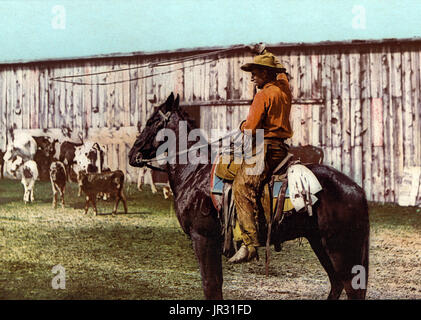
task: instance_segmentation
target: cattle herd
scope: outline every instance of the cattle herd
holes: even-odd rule
[[[34,186],[36,180],[47,181],[51,182],[53,198],[52,205],[56,209],[59,195],[61,200],[61,206],[65,207],[64,195],[67,182],[78,182],[80,197],[82,192],[86,194],[85,215],[91,203],[95,213],[97,213],[96,202],[97,195],[105,200],[113,195],[116,201],[114,213],[116,213],[118,204],[121,200],[127,214],[127,202],[123,190],[125,176],[121,170],[112,171],[104,166],[104,147],[96,142],[85,142],[80,135],[80,142],[65,141],[61,142],[59,150],[55,147],[60,141],[47,136],[35,136],[25,133],[21,133],[16,137],[12,134],[12,140],[7,146],[6,151],[0,150],[0,171],[2,180],[5,166],[8,174],[19,179],[24,187],[24,194],[23,199],[25,203],[34,201]],[[139,169],[137,185],[139,191],[142,191],[142,185],[149,184],[153,193],[157,192],[156,184],[162,186],[163,196],[167,200],[172,193],[168,181],[168,176],[163,177],[161,173],[145,167]],[[293,154],[293,159],[299,160],[303,163],[323,163],[323,149],[312,146],[299,146],[290,148],[289,152]],[[155,183],[156,179],[162,183]]]
[[[86,142],[80,137],[81,142],[63,141],[60,145],[59,151],[56,147],[60,140],[45,136],[33,136],[22,132],[16,136],[12,135],[12,140],[7,146],[5,151],[0,150],[0,162],[1,178],[3,179],[4,167],[9,175],[20,180],[25,189],[23,199],[25,203],[34,201],[34,186],[36,180],[50,181],[53,195],[52,205],[55,209],[60,195],[60,202],[63,209],[65,202],[64,197],[67,182],[77,182],[79,187],[79,196],[84,192],[86,196],[85,215],[91,203],[96,214],[96,198],[99,196],[105,198],[113,196],[116,201],[113,213],[116,213],[118,204],[121,200],[123,204],[125,213],[127,213],[127,202],[123,190],[125,176],[121,170],[112,171],[104,166],[104,147],[96,142]],[[138,189],[141,190],[141,184],[149,183],[153,192],[156,193],[156,187],[153,181],[151,169],[139,170]],[[168,186],[164,186],[163,191],[166,199],[170,191]]]

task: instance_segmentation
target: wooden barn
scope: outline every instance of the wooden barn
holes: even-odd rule
[[[206,132],[210,133],[211,129],[228,130],[235,128],[246,115],[255,91],[250,81],[250,74],[240,70],[240,66],[252,60],[252,53],[245,45],[220,48],[203,48],[170,52],[118,54],[70,59],[39,61],[23,61],[0,64],[0,149],[5,149],[10,128],[37,133],[61,135],[63,139],[78,141],[77,134],[82,133],[85,140],[94,140],[106,146],[106,165],[112,169],[120,168],[134,178],[137,172],[128,165],[127,155],[139,128],[143,128],[154,106],[164,101],[171,91],[180,94],[182,104]],[[327,42],[310,44],[279,44],[267,46],[284,64],[290,76],[293,95],[293,107],[291,116],[294,132],[291,145],[314,145],[324,149],[324,162],[347,174],[363,187],[369,200],[383,202],[399,202],[399,197],[407,198],[417,204],[421,203],[420,169],[421,165],[421,94],[420,90],[421,60],[421,39],[396,40],[396,39],[376,41]]]

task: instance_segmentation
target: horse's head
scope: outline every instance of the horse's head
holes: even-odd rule
[[[167,100],[155,110],[148,120],[144,129],[138,136],[132,148],[129,153],[129,162],[131,166],[138,167],[142,167],[145,163],[141,160],[148,159],[152,159],[156,157],[156,151],[163,142],[156,139],[158,132],[162,129],[167,128],[179,120],[177,117],[172,117],[177,114],[177,112],[179,105],[179,95],[175,100],[172,92]]]

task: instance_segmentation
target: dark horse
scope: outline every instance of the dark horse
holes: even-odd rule
[[[280,226],[275,229],[273,238],[281,242],[305,236],[328,275],[331,284],[331,288],[328,299],[338,299],[344,287],[349,299],[365,299],[368,270],[369,242],[369,228],[368,207],[364,191],[348,177],[333,168],[324,165],[312,164],[307,166],[315,174],[324,189],[317,194],[318,200],[314,206],[312,217],[306,213],[294,214],[285,218]],[[174,195],[175,209],[178,220],[183,230],[192,240],[195,253],[199,263],[205,299],[222,299],[222,251],[221,222],[217,211],[213,205],[210,195],[210,174],[212,163],[207,164],[189,164],[169,163],[164,165]],[[166,102],[157,108],[148,120],[144,129],[137,138],[129,154],[130,165],[137,167],[143,166],[147,160],[155,158],[157,150],[163,142],[156,139],[158,131],[164,128],[173,130],[179,136],[179,121],[187,121],[187,131],[195,129],[195,125],[179,107],[179,96],[175,100],[172,92]],[[358,276],[363,276],[363,280],[355,281]],[[189,142],[188,148],[195,142]]]

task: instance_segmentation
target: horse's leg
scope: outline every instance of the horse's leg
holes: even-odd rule
[[[361,247],[357,240],[349,244],[349,240],[343,239],[340,237],[336,237],[324,242],[326,243],[327,253],[329,256],[333,266],[342,282],[346,291],[348,299],[365,299],[366,293],[366,288],[368,272],[368,267],[364,255],[366,251],[360,249]],[[357,283],[353,283],[354,277]],[[358,269],[362,266],[363,270]],[[353,270],[355,266],[357,269]]]
[[[221,244],[218,239],[201,235],[193,231],[191,236],[195,253],[198,260],[202,279],[202,284],[204,292],[205,298],[209,300],[219,300],[223,298],[222,293],[223,274],[222,273],[222,262],[220,250]]]
[[[321,264],[327,273],[331,284],[331,289],[327,299],[332,300],[340,299],[339,298],[344,288],[344,286],[341,280],[337,274],[327,253],[325,248],[323,246],[320,237],[316,236],[307,238],[312,248],[319,260]]]
[[[368,267],[369,251],[369,247],[368,232],[366,238],[362,241],[361,250],[357,250],[354,254],[354,260],[359,262],[352,265],[356,268],[352,271],[351,269],[352,277],[350,280],[349,278],[344,281],[345,290],[349,299],[353,299],[364,300],[366,297],[368,277]],[[352,282],[356,279],[355,283]]]

